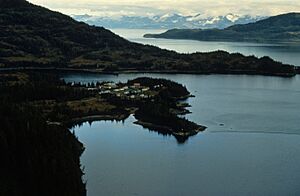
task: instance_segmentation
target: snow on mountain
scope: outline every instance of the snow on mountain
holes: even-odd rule
[[[232,13],[229,14],[225,16],[229,21],[234,22],[238,20],[239,18],[239,16],[234,14],[230,14]]]
[[[165,14],[159,17],[158,20],[155,21],[160,22],[164,21],[173,16],[172,14],[168,13],[166,14]]]
[[[205,17],[203,15],[199,14],[198,14],[194,16],[190,16],[186,17],[186,21],[190,22],[194,21],[198,21],[203,19]]]
[[[162,15],[146,16],[121,16],[117,18],[101,17],[86,15],[73,15],[74,19],[88,23],[92,25],[101,26],[108,28],[127,28],[131,29],[138,28],[168,29],[177,28],[218,28],[222,29],[232,25],[239,24],[244,24],[258,21],[266,17],[258,16],[254,16],[245,15],[241,16],[236,14],[229,13],[229,14],[223,16],[219,16],[209,17],[201,14],[197,14],[192,16],[185,16],[180,14],[174,13],[167,13]]]
[[[215,24],[221,20],[221,18],[219,17],[212,17],[214,18],[209,18],[205,20],[203,21],[205,21],[204,24],[206,25],[210,25]]]

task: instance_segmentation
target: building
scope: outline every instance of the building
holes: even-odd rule
[[[141,86],[140,83],[134,83],[133,86],[136,87],[140,87]]]

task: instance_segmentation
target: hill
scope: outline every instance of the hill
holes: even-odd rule
[[[286,14],[275,16],[252,23],[240,25],[234,25],[224,29],[173,29],[161,34],[147,34],[143,37],[152,38],[158,38],[181,39],[188,39],[210,41],[210,40],[231,41],[243,41],[266,42],[276,41],[279,42],[300,42],[300,13],[289,13]]]
[[[0,3],[1,7],[5,7],[7,8],[12,7],[25,6],[29,6],[30,4],[24,0],[0,0]]]
[[[82,22],[78,22],[70,17],[27,2],[23,0],[0,0],[0,34],[0,67],[6,69],[25,67],[52,68],[64,68],[80,70],[84,69],[102,71],[139,71],[148,72],[195,73],[205,74],[212,73],[224,73],[282,75],[286,75],[290,76],[295,74],[294,66],[286,65],[274,61],[268,57],[258,58],[253,56],[247,57],[240,54],[230,54],[223,51],[219,51],[207,53],[179,54],[173,51],[164,50],[157,47],[133,43],[126,40],[108,30],[101,27],[90,26]]]

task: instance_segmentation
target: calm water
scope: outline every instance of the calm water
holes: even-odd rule
[[[140,43],[153,45],[183,53],[202,52],[206,52],[220,50],[224,50],[232,53],[237,52],[241,53],[245,55],[254,55],[260,57],[265,56],[269,56],[276,60],[281,62],[295,65],[300,66],[300,44],[270,44],[252,43],[230,42],[212,42],[204,41],[182,40],[154,39],[149,39],[143,38],[143,35],[147,33],[161,33],[167,30],[131,29],[113,29],[112,31],[132,41]]]
[[[95,122],[91,125],[86,123],[79,127],[73,128],[80,140],[85,144],[86,150],[81,159],[85,168],[88,192],[88,196],[109,195],[139,195],[143,196],[166,195],[174,196],[191,195],[300,195],[300,76],[292,78],[266,77],[262,76],[210,75],[175,75],[153,74],[122,74],[118,76],[109,75],[81,74],[63,76],[68,81],[86,82],[105,81],[122,81],[141,76],[150,76],[158,78],[167,78],[183,84],[197,97],[187,100],[192,106],[192,113],[186,116],[191,120],[208,127],[206,131],[190,138],[185,144],[178,144],[175,138],[171,136],[163,136],[133,124],[135,120],[133,115],[123,123],[112,122],[108,121]],[[132,41],[154,45],[186,53],[198,51],[211,51],[219,49],[251,55],[261,56],[268,55],[282,62],[300,65],[300,47],[295,45],[211,42],[188,41],[184,40],[144,39],[142,35],[149,32],[163,32],[148,30],[120,30],[112,30]]]
[[[170,79],[184,84],[197,97],[187,100],[192,106],[191,110],[193,113],[187,116],[191,120],[209,127],[206,131],[190,138],[185,144],[178,144],[173,137],[159,135],[132,123],[135,119],[131,117],[123,123],[109,122],[96,122],[91,125],[87,123],[75,128],[76,134],[87,148],[82,157],[82,163],[85,167],[88,192],[88,196],[107,195],[214,195],[300,195],[300,189],[300,77],[286,78],[257,76],[209,75],[179,75],[147,74],[147,76]],[[112,81],[123,81],[145,75],[143,74],[131,74],[115,76],[109,75],[84,75],[76,74],[64,76],[67,81],[77,81],[86,82],[107,80]]]

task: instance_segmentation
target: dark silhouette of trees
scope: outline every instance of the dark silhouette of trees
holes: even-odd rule
[[[84,96],[84,93],[78,95],[74,92],[67,89],[59,91],[59,86],[63,84],[63,81],[56,80],[55,77],[48,75],[30,74],[29,81],[17,83],[16,76],[9,76],[0,82],[0,148],[1,152],[0,171],[0,195],[5,195],[18,196],[23,195],[38,196],[43,195],[48,196],[61,195],[70,196],[68,195],[81,196],[86,195],[85,185],[82,181],[82,172],[80,168],[80,162],[79,158],[84,149],[82,144],[76,138],[68,129],[62,126],[47,123],[42,112],[26,103],[29,101],[47,98],[52,98],[63,99],[64,96],[71,96],[76,95],[79,97]]]

